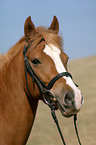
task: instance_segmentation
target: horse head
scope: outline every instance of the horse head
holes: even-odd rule
[[[75,114],[80,110],[83,103],[83,97],[81,92],[75,84],[72,79],[72,77],[70,73],[68,73],[67,64],[68,60],[68,56],[63,52],[62,45],[62,38],[58,35],[59,29],[59,23],[56,17],[54,16],[53,20],[50,27],[47,29],[43,27],[39,27],[35,28],[30,16],[26,19],[25,23],[24,28],[26,43],[24,54],[24,56],[26,51],[26,55],[25,59],[27,59],[29,64],[30,69],[27,68],[27,81],[28,85],[26,85],[26,80],[25,83],[25,89],[26,93],[34,99],[42,100],[46,102],[47,102],[48,98],[47,99],[48,95],[44,94],[39,90],[43,87],[38,86],[38,81],[36,84],[36,79],[40,78],[39,79],[40,85],[46,88],[45,86],[49,89],[48,93],[52,95],[49,96],[52,96],[56,99],[51,98],[51,100],[55,105],[56,109],[60,110],[63,116],[68,117],[69,117]],[[32,72],[34,76],[34,71],[37,78],[38,75],[38,78],[33,79]],[[47,85],[52,84],[51,88]],[[42,90],[46,92],[46,89]],[[59,74],[61,75],[59,78]],[[29,92],[28,90],[30,90],[30,94]],[[55,77],[55,82],[54,80]]]

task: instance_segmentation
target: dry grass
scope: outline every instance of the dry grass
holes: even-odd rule
[[[78,120],[77,122],[82,145],[95,145],[96,143],[96,56],[91,57],[78,60],[70,61],[68,65],[69,67],[69,71],[73,76],[75,82],[78,82],[79,86],[80,89],[82,90],[85,102],[81,110],[78,115]],[[62,145],[62,143],[58,133],[55,125],[50,114],[50,110],[44,103],[40,102],[39,105],[35,121],[32,131],[32,132],[28,141],[27,145]],[[70,145],[78,145],[74,129],[73,122],[73,118],[67,119],[63,117],[62,116],[58,110],[57,113],[56,113],[59,119],[59,123],[61,127],[63,134],[67,144]]]

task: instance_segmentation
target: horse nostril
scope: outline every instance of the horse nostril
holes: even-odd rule
[[[73,99],[73,95],[72,95],[69,93],[68,92],[65,96],[64,101],[64,105],[67,107],[71,107],[72,105]]]
[[[70,101],[71,101],[72,98],[71,98],[69,94],[66,94],[65,98],[65,102],[66,104]]]

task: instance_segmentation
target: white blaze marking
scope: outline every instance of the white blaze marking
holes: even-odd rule
[[[52,44],[48,45],[46,45],[43,51],[45,53],[51,57],[54,62],[56,69],[58,73],[66,72],[66,70],[61,60],[60,55],[61,52],[59,48],[58,48]],[[81,107],[81,96],[82,98],[81,92],[75,85],[70,77],[63,76],[63,77],[66,81],[66,85],[67,84],[73,89],[75,96],[75,106],[78,111]]]

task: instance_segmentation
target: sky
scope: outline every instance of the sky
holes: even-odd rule
[[[63,48],[65,53],[69,56],[70,59],[75,59],[89,56],[96,55],[96,0],[0,0],[0,53],[6,53],[10,47],[12,47],[24,34],[24,23],[27,17],[31,16],[33,22],[35,26],[35,27],[42,26],[49,27],[52,21],[54,15],[58,18],[59,24],[59,30],[60,28],[59,34],[62,36],[64,44]]]

